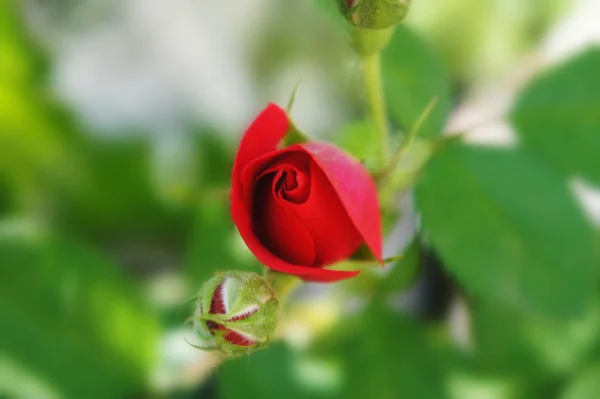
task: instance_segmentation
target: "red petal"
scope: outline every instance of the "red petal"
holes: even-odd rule
[[[226,280],[225,278],[219,285],[215,291],[212,297],[209,314],[226,314],[226,304],[225,306],[223,287]]]
[[[239,333],[235,331],[231,330],[223,336],[224,339],[231,343],[235,345],[242,346],[251,346],[255,344],[254,340]]]
[[[345,209],[350,219],[377,260],[383,265],[382,254],[382,234],[380,210],[376,186],[363,165],[338,148],[329,144],[317,142],[311,142],[300,145],[308,152],[327,177]]]
[[[269,163],[279,155],[288,152],[300,150],[305,151],[298,146],[290,146],[290,147],[260,156],[244,168],[239,170],[237,175],[234,167],[233,181],[230,199],[231,211],[232,218],[242,238],[250,250],[257,258],[261,263],[270,268],[280,272],[301,276],[311,272],[313,268],[308,266],[294,265],[282,259],[275,255],[264,246],[256,236],[253,230],[251,215],[252,199],[252,194],[254,187],[254,182],[258,174],[260,174]]]
[[[233,169],[234,185],[237,179],[241,176],[241,172],[246,165],[260,156],[276,150],[277,146],[287,132],[290,125],[289,120],[284,110],[275,104],[270,103],[252,123],[242,137],[236,156]]]
[[[310,170],[311,188],[309,196],[305,202],[298,204],[287,202],[286,206],[309,232],[316,248],[317,257],[315,265],[320,266],[331,264],[351,256],[363,241],[361,236],[353,224],[339,198],[325,174],[315,163],[311,161]]]
[[[311,235],[306,228],[288,208],[284,200],[280,199],[274,191],[274,182],[271,174],[262,177],[255,187],[255,194],[256,202],[253,213],[253,230],[265,247],[281,258],[291,263],[301,265],[312,265],[315,260],[315,244]]]
[[[227,321],[230,322],[236,321],[243,320],[249,317],[259,311],[260,307],[257,305],[254,307],[250,308],[242,313],[240,314],[235,315],[229,318]]]
[[[343,280],[348,279],[354,277],[360,273],[360,270],[353,271],[349,271],[335,270],[319,268],[313,268],[313,272],[309,274],[301,276],[304,281],[321,282],[334,282]]]

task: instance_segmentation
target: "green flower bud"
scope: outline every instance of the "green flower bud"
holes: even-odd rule
[[[266,280],[255,273],[232,271],[218,274],[205,283],[198,294],[194,314],[192,318],[194,329],[201,343],[198,347],[202,349],[217,349],[229,355],[236,355],[246,353],[267,346],[276,328],[279,309],[279,303],[271,286]]]
[[[400,23],[405,17],[408,11],[410,0],[337,0],[340,8],[346,19],[355,27],[367,29],[385,29]]]

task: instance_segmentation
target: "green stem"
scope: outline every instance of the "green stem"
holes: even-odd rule
[[[378,141],[378,154],[380,166],[388,164],[390,156],[389,149],[389,141],[387,116],[381,72],[381,53],[377,53],[367,55],[362,58],[364,66],[364,75],[368,105],[369,105],[372,119],[377,133]]]

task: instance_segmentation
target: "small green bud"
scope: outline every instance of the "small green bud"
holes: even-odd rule
[[[271,286],[266,280],[255,273],[232,271],[218,274],[205,283],[198,294],[192,319],[195,332],[201,342],[200,349],[217,349],[229,355],[236,355],[246,353],[267,346],[276,328],[279,309],[279,303]]]
[[[367,29],[385,29],[400,23],[405,17],[408,11],[410,0],[337,0],[341,11],[347,20],[356,27]]]

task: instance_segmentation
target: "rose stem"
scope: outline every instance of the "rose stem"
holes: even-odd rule
[[[364,72],[364,77],[368,104],[370,108],[372,118],[376,129],[378,140],[378,154],[380,168],[388,164],[390,156],[389,151],[389,144],[387,116],[381,73],[381,53],[377,52],[362,57]]]

